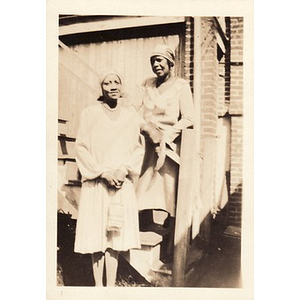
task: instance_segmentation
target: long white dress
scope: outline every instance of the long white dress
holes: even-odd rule
[[[180,145],[180,135],[182,130],[187,128],[193,124],[194,118],[194,108],[192,94],[188,83],[183,79],[176,77],[170,79],[162,85],[163,90],[161,92],[156,86],[156,77],[146,80],[141,90],[137,106],[144,120],[145,124],[150,124],[162,133],[164,141],[167,145],[168,150],[179,155]],[[146,151],[141,174],[137,187],[137,193],[139,210],[150,209],[161,209],[166,211],[173,217],[175,216],[177,193],[178,172],[179,168],[178,164],[167,155],[162,166],[159,170],[155,169],[157,164],[158,156],[153,145],[149,141],[146,144]]]
[[[125,251],[132,248],[140,248],[138,214],[138,210],[133,180],[140,173],[144,152],[143,148],[140,142],[140,133],[138,119],[136,113],[118,105],[115,109],[110,109],[101,102],[87,108],[81,113],[80,123],[76,143],[76,160],[82,176],[82,185],[80,202],[78,212],[74,251],[81,253],[85,253],[104,252],[108,247],[118,251]],[[119,232],[107,231],[107,225],[108,209],[110,202],[117,199],[123,203],[124,209],[124,224]],[[108,187],[99,177],[103,172],[117,169],[122,169],[127,175],[121,190],[116,190]]]

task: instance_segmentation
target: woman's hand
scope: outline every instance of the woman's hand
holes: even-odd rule
[[[124,181],[125,181],[126,175],[123,171],[118,169],[119,170],[115,170],[114,173],[115,178],[118,180],[118,186],[122,187],[120,186],[122,186]]]
[[[103,172],[100,177],[105,180],[106,184],[110,187],[117,188],[115,189],[120,189],[122,185],[117,178],[113,172]]]
[[[142,133],[148,141],[149,141],[154,144],[159,144],[162,138],[162,132],[158,129],[153,126],[149,125],[147,125],[142,128]]]
[[[182,130],[171,128],[170,129],[164,132],[164,139],[167,144],[171,145],[178,136],[180,135],[181,131]]]

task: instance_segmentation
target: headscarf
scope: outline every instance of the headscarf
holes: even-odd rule
[[[161,56],[165,58],[174,66],[175,64],[175,55],[173,51],[168,45],[164,44],[161,44],[156,46],[150,56],[150,59],[155,56]]]
[[[112,74],[117,76],[120,80],[120,81],[122,85],[122,78],[120,74],[116,71],[112,69],[110,69],[103,71],[100,75],[99,79],[100,89],[100,95],[98,99],[99,101],[103,100],[102,84],[105,79],[107,76]]]

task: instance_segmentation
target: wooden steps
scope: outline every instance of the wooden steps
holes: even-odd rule
[[[171,275],[171,263],[166,264],[164,254],[166,245],[169,235],[169,231],[168,224],[164,225],[167,214],[162,211],[142,211],[139,215],[141,249],[131,249],[124,257],[131,266],[152,285],[157,286],[170,286],[170,278],[162,278]]]
[[[151,270],[160,268],[164,264],[160,260],[160,252],[161,246],[160,244],[163,240],[162,236],[154,232],[150,231],[140,232],[141,249],[131,249],[124,257],[136,271],[138,271],[148,282],[152,283],[153,274],[151,274]]]

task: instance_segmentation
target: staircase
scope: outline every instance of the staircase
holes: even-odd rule
[[[171,234],[167,222],[162,215],[156,212],[156,216],[151,214],[140,214],[140,231],[141,249],[133,249],[122,256],[151,286],[164,287],[174,286],[174,272],[173,255],[167,255],[167,250]],[[183,272],[188,280],[193,276],[195,268],[202,259],[206,257],[210,237],[208,228],[210,227],[210,215],[209,213],[202,225],[202,233],[192,242],[187,245],[187,251],[186,264]]]
[[[166,257],[165,250],[170,234],[169,229],[164,224],[166,216],[163,212],[157,211],[159,212],[154,212],[152,216],[149,212],[145,213],[140,213],[140,233],[141,249],[132,249],[123,256],[130,265],[151,284],[155,286],[170,286],[171,282],[172,266],[172,262],[170,261],[170,257]]]

